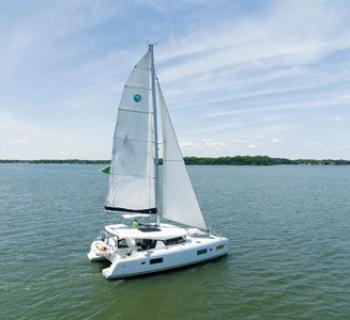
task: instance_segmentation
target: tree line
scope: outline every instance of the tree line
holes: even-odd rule
[[[267,156],[234,156],[230,157],[184,157],[184,160],[187,165],[253,165],[258,166],[281,165],[350,165],[350,160],[339,160],[325,159],[321,160],[309,159],[298,159],[294,160],[283,158],[274,158]],[[40,164],[95,164],[108,165],[111,160],[91,160],[69,159],[53,160],[49,159],[29,160],[12,160],[0,159],[0,163],[17,163]],[[160,164],[162,163],[162,159],[159,160]]]

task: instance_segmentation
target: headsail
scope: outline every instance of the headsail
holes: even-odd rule
[[[154,213],[158,210],[155,207],[155,165],[153,157],[154,149],[154,143],[152,135],[152,120],[151,85],[151,53],[149,50],[136,65],[129,78],[124,88],[121,99],[118,111],[118,117],[114,135],[112,158],[109,178],[108,193],[105,208],[109,210],[150,213]]]
[[[187,172],[179,145],[176,136],[166,105],[159,83],[157,81],[158,97],[158,102],[161,115],[163,143],[163,214],[164,218],[180,223],[201,228],[206,230],[206,225],[199,206]]]

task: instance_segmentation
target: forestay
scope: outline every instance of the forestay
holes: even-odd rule
[[[199,206],[187,172],[179,145],[176,136],[166,105],[159,83],[157,82],[159,109],[161,114],[163,145],[163,217],[169,220],[188,225],[206,229],[206,225]]]
[[[113,148],[107,198],[105,208],[111,210],[145,213],[155,213],[155,166],[153,158],[154,146],[154,142],[152,136],[152,103],[150,103],[151,89],[151,55],[149,50],[136,65],[129,78],[124,88],[121,99],[118,111],[118,117],[114,135]]]

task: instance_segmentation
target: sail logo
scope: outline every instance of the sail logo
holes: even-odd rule
[[[136,103],[139,103],[140,102],[142,98],[141,95],[137,94],[136,95],[135,94],[133,98]]]

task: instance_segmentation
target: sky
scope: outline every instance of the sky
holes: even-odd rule
[[[266,155],[285,158],[350,159],[350,2],[344,1],[139,1],[131,2],[91,1],[0,1],[0,159],[110,159],[113,133],[122,88],[133,66],[146,51],[148,42],[156,43],[155,58],[157,73],[184,156]]]

